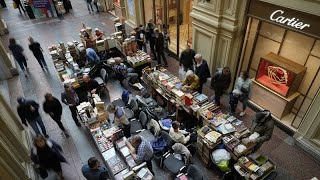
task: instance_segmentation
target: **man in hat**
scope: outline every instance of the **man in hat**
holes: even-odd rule
[[[255,138],[245,138],[243,141],[251,142],[256,144],[253,151],[255,151],[259,149],[262,145],[265,142],[270,140],[271,139],[274,127],[274,121],[272,117],[271,116],[271,112],[268,110],[263,110],[265,111],[257,112],[256,115],[252,121],[252,123],[250,127],[250,134],[257,133],[259,134],[259,137]]]
[[[28,100],[23,97],[19,97],[17,100],[19,104],[19,105],[17,108],[18,114],[23,124],[27,127],[29,123],[29,125],[30,125],[36,134],[41,134],[39,129],[38,126],[39,125],[41,129],[43,135],[47,138],[49,137],[47,134],[46,129],[43,122],[41,117],[39,113],[39,104],[37,103],[33,100]]]

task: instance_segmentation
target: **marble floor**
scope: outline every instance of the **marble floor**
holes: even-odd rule
[[[3,44],[7,49],[8,39],[10,36],[15,37],[18,41],[25,49],[25,53],[28,58],[29,70],[29,78],[23,75],[17,76],[0,85],[9,92],[12,108],[16,109],[16,104],[15,100],[19,95],[23,95],[28,98],[33,99],[42,104],[45,92],[50,92],[55,96],[59,98],[60,94],[63,89],[60,81],[48,54],[47,47],[54,44],[76,40],[80,41],[79,35],[79,31],[82,27],[81,22],[93,28],[97,27],[107,33],[113,32],[113,16],[107,13],[95,13],[89,14],[84,0],[72,0],[73,9],[70,14],[65,15],[60,18],[54,18],[35,20],[30,20],[26,15],[22,15],[15,9],[8,5],[7,9],[0,9],[1,15],[8,25],[10,33],[0,38]],[[276,127],[271,140],[265,143],[261,148],[261,152],[266,155],[276,163],[278,175],[276,179],[283,180],[289,179],[306,180],[315,177],[320,178],[320,163],[315,160],[295,145],[292,137]],[[70,112],[67,107],[64,107],[63,118],[64,123],[71,133],[71,137],[67,139],[62,135],[57,125],[42,111],[41,112],[45,124],[49,132],[50,137],[63,146],[64,154],[68,160],[69,164],[63,164],[63,170],[65,175],[65,179],[69,180],[84,179],[81,173],[81,166],[92,156],[96,156],[100,158],[96,149],[84,128],[78,128],[72,120]],[[42,45],[49,68],[48,72],[42,70],[30,51],[27,46],[28,44],[27,39],[30,34],[37,41]],[[202,169],[206,178],[212,180],[217,179],[221,179],[222,174],[215,167],[205,168],[195,155],[194,160],[196,165]],[[110,101],[120,97],[122,89],[118,82],[112,80],[107,84],[110,95]],[[154,161],[155,179],[172,179],[171,175],[166,171],[159,168]],[[168,56],[169,71],[178,76],[178,61]],[[256,112],[249,109],[244,117],[240,118],[248,125]],[[204,93],[209,96],[214,95],[213,89],[212,91],[207,84],[204,88]],[[227,107],[227,99],[225,96],[222,100],[223,107]]]

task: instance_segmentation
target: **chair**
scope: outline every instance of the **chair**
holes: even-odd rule
[[[187,176],[193,179],[194,180],[203,180],[203,174],[202,172],[197,166],[193,165],[189,165],[188,169],[187,170]]]
[[[139,109],[138,104],[135,98],[131,98],[131,99],[127,107],[124,108],[124,113],[125,111],[126,116],[128,119],[137,118],[139,114]]]
[[[100,72],[100,76],[99,76],[95,78],[94,78],[98,83],[100,86],[105,86],[108,80],[108,75],[105,69],[103,68],[101,68]]]
[[[142,131],[145,127],[142,125],[146,125],[148,119],[146,113],[142,111],[141,111],[139,115],[139,119],[137,119],[135,118],[130,120],[131,127],[130,128],[130,133],[133,134],[137,134]]]

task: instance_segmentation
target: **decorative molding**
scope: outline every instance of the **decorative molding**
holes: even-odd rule
[[[195,6],[194,4],[194,8],[197,7],[201,8],[203,10],[209,10],[209,11],[214,13],[215,11],[216,13],[217,5],[216,7],[217,3],[217,0],[211,0],[210,3],[208,1],[204,0],[198,0],[196,4]]]
[[[230,56],[231,47],[230,49],[232,39],[225,36],[220,36],[218,42],[219,43],[218,46],[219,51],[217,51],[217,58],[216,67],[223,67],[228,65],[230,60],[229,54]]]
[[[295,144],[312,156],[314,158],[320,162],[320,147],[315,145],[315,144],[312,143],[302,137],[298,137],[295,142]]]

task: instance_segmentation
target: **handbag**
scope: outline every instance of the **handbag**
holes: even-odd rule
[[[18,7],[16,3],[14,1],[13,4],[12,4],[14,9],[17,9]]]
[[[42,179],[44,179],[48,177],[48,173],[46,169],[41,167],[39,167],[38,170],[40,175]]]

